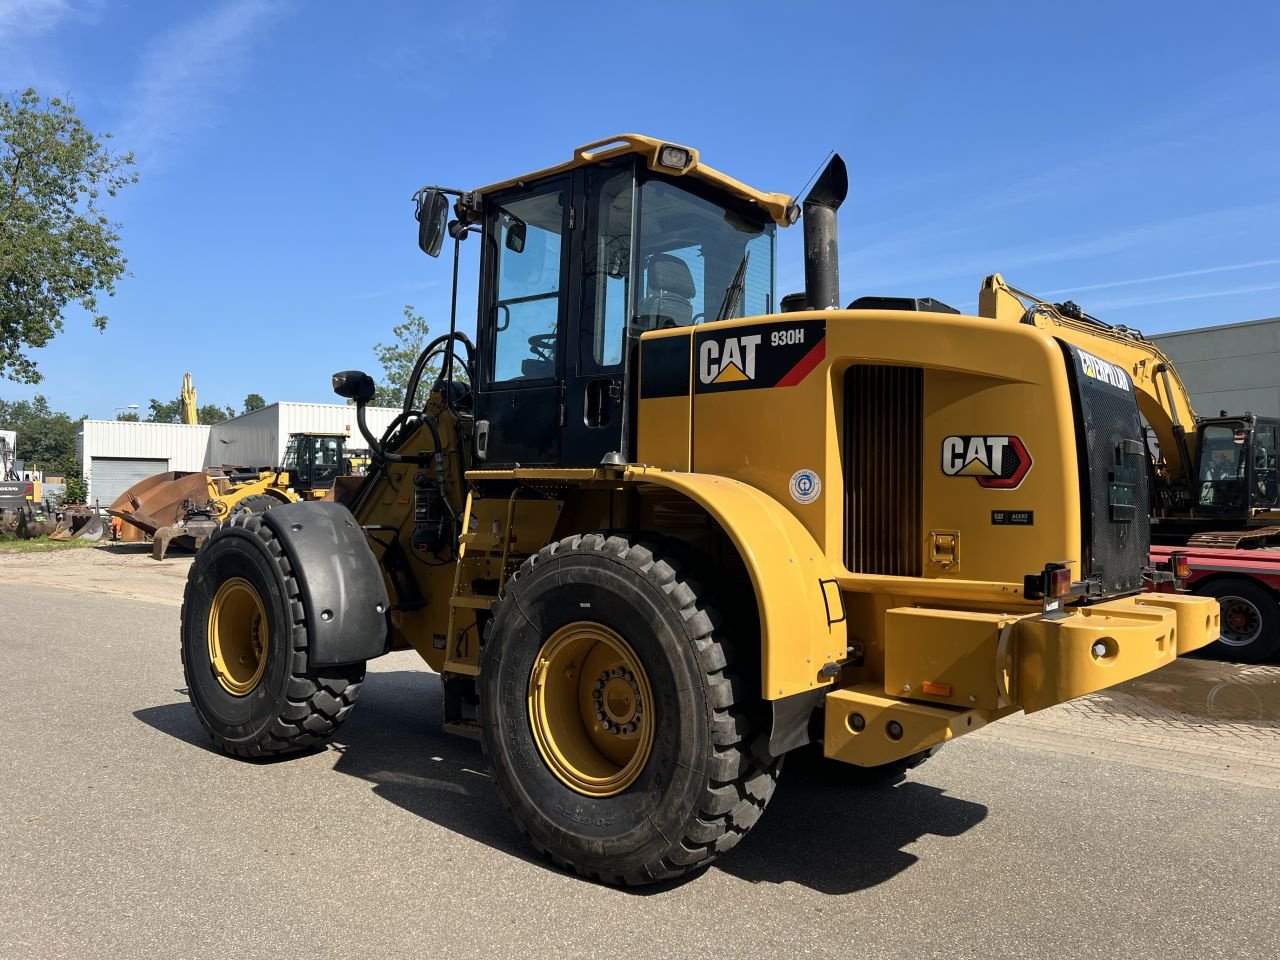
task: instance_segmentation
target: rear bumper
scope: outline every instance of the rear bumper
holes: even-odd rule
[[[902,607],[886,611],[884,683],[842,687],[826,695],[824,752],[830,757],[865,766],[890,762],[971,731],[1020,709],[1029,713],[1115,685],[1150,672],[1218,638],[1219,608],[1213,599],[1169,594],[1143,594],[1080,608],[1062,619]]]

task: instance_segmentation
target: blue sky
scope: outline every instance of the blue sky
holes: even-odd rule
[[[242,0],[206,3],[0,0],[0,87],[72,96],[87,123],[138,154],[141,181],[114,204],[132,274],[107,305],[111,325],[100,335],[81,314],[69,313],[65,332],[36,355],[46,380],[34,389],[0,380],[0,398],[19,399],[44,392],[56,408],[108,418],[116,407],[176,396],[184,370],[193,372],[201,401],[238,406],[250,390],[274,399],[328,401],[328,375],[339,368],[375,368],[371,349],[414,303],[438,331],[448,324],[449,258],[432,261],[417,252],[409,196],[423,182],[475,187],[566,159],[574,145],[627,130],[699,147],[705,161],[761,189],[795,193],[831,147],[850,164],[851,194],[841,212],[843,295],[931,295],[972,311],[982,275],[997,270],[1023,289],[1076,300],[1102,318],[1156,332],[1280,315],[1280,58],[1275,51],[1280,9],[1276,4],[792,3],[421,3]],[[803,286],[799,228],[780,234],[779,292]],[[463,258],[462,327],[474,328],[474,261]]]

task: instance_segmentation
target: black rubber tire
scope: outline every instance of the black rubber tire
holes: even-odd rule
[[[284,501],[268,494],[256,494],[244,498],[236,502],[231,508],[232,515],[243,513],[260,514],[277,506],[282,505]]]
[[[225,751],[241,757],[262,757],[301,751],[326,741],[352,712],[365,674],[365,663],[315,669],[308,667],[308,626],[291,565],[279,541],[258,515],[239,513],[210,535],[195,559],[188,576],[181,616],[181,658],[189,696],[202,725]],[[265,672],[257,687],[245,696],[232,695],[218,682],[210,660],[208,641],[210,605],[219,585],[232,576],[246,579],[262,601],[270,632]]]
[[[1217,598],[1221,602],[1234,597],[1251,606],[1259,619],[1259,629],[1253,641],[1242,644],[1232,644],[1216,641],[1206,648],[1206,653],[1216,658],[1247,663],[1260,663],[1274,658],[1280,650],[1280,606],[1275,595],[1258,583],[1238,578],[1214,580],[1193,590],[1198,595]],[[1225,631],[1228,627],[1227,618],[1228,608],[1223,606],[1222,626]]]
[[[673,878],[704,865],[739,842],[759,818],[774,791],[782,760],[755,753],[747,706],[758,699],[758,692],[745,686],[735,672],[733,643],[719,631],[720,619],[707,601],[708,592],[682,572],[681,563],[664,547],[629,537],[589,534],[552,543],[527,560],[509,582],[486,628],[479,679],[481,734],[501,800],[538,849],[562,866],[604,883],[638,885]],[[526,702],[534,659],[544,641],[560,627],[583,619],[583,609],[591,609],[590,618],[623,635],[649,676],[658,720],[652,752],[637,780],[621,793],[607,798],[588,797],[569,788],[551,772],[535,745]]]

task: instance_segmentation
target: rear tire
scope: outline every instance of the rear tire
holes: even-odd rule
[[[1221,638],[1209,646],[1206,652],[1220,659],[1251,663],[1259,663],[1272,659],[1280,650],[1280,606],[1275,595],[1257,583],[1236,577],[1214,581],[1195,591],[1199,595],[1218,598],[1221,606]]]
[[[317,669],[309,667],[307,621],[290,561],[277,538],[257,514],[237,513],[209,537],[195,559],[188,577],[181,617],[181,656],[189,697],[202,724],[221,748],[240,757],[261,757],[295,752],[317,745],[332,735],[353,709],[365,672],[365,663]]]
[[[652,543],[591,533],[548,545],[527,560],[509,582],[485,631],[479,682],[482,743],[490,759],[500,798],[535,846],[559,864],[608,884],[642,884],[672,878],[704,865],[739,842],[758,819],[774,790],[782,760],[755,754],[746,705],[757,698],[735,675],[733,645],[717,628],[719,619],[707,602],[708,592],[682,574],[680,564]]]

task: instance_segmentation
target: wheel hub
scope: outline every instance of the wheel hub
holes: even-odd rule
[[[1241,597],[1221,597],[1222,623],[1224,627],[1220,639],[1222,643],[1231,646],[1244,646],[1255,640],[1261,629],[1261,614],[1253,604]]]
[[[215,594],[209,612],[208,639],[210,665],[220,685],[233,696],[245,696],[256,688],[265,672],[269,642],[269,629],[264,606],[256,590],[246,579],[236,577],[223,581]]]
[[[574,791],[589,797],[611,797],[631,786],[642,771],[652,749],[654,736],[651,690],[647,674],[630,645],[614,630],[594,622],[577,622],[557,630],[540,648],[531,672],[528,703],[531,726],[537,748],[552,773]]]

